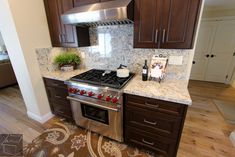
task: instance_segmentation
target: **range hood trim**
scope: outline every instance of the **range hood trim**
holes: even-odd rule
[[[133,7],[133,1],[131,0],[113,0],[115,1],[111,1],[105,2],[92,4],[74,8],[66,12],[62,15],[61,16],[62,21],[64,24],[79,25],[93,25],[95,22],[95,25],[105,25],[122,24],[126,24],[133,23],[133,16],[134,12]]]

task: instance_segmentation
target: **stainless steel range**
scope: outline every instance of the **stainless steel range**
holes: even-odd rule
[[[127,83],[134,75],[133,73],[130,73],[130,76],[126,78],[121,78],[117,77],[115,71],[109,71],[92,69],[92,70],[86,72],[72,78],[66,82],[68,85],[69,96],[67,97],[70,101],[72,106],[73,115],[77,125],[113,139],[122,142],[123,140],[123,88]]]

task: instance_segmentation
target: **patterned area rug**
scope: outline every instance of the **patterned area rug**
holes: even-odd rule
[[[72,124],[65,122],[60,123],[56,123],[52,128],[47,130],[37,138],[35,139],[29,144],[24,147],[24,156],[27,157],[154,157],[155,155],[148,152],[145,152],[129,146],[122,144],[99,135],[86,130],[80,128]]]

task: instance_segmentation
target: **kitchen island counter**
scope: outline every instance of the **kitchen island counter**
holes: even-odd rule
[[[184,80],[164,80],[164,81],[160,83],[156,81],[142,81],[142,77],[139,75],[137,75],[130,81],[124,89],[124,93],[129,94],[145,97],[150,98],[167,101],[187,105],[191,105],[192,101],[187,87],[188,83],[188,81]]]

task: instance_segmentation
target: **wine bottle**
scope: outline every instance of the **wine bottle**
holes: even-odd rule
[[[142,76],[142,81],[147,81],[148,79],[148,71],[147,60],[145,60],[145,63],[143,67]]]

